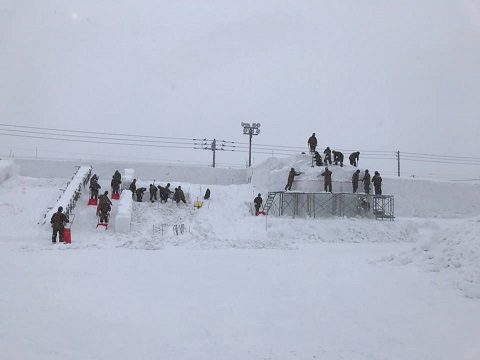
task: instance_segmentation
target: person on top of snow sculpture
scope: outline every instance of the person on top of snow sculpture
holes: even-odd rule
[[[325,154],[324,161],[325,165],[332,164],[331,151],[331,150],[328,146],[324,151],[323,153]]]
[[[309,146],[311,154],[312,153],[314,153],[316,149],[317,145],[317,139],[315,135],[315,133],[313,133],[311,137],[308,139],[307,143]]]
[[[382,195],[382,188],[381,190],[382,179],[379,172],[377,171],[375,171],[373,178],[372,176],[372,181],[374,185],[375,195]]]
[[[359,178],[360,170],[358,169],[353,173],[352,178],[353,193],[357,193],[356,192],[358,188]]]
[[[370,188],[370,181],[371,177],[368,169],[366,169],[364,175],[364,176],[361,181],[364,183],[364,192],[367,194],[369,194]]]
[[[327,192],[332,192],[332,171],[329,170],[328,167],[325,167],[325,171],[320,174],[324,177],[324,191]]]
[[[359,159],[360,152],[358,151],[350,154],[349,157],[350,165],[357,167]]]
[[[285,191],[290,190],[291,190],[295,176],[298,176],[304,173],[300,172],[296,172],[294,168],[292,167],[289,173],[287,183],[285,187]]]
[[[340,164],[341,167],[343,167],[343,163],[344,157],[343,153],[339,151],[335,151],[335,149],[332,153],[334,157],[334,164],[336,165]]]

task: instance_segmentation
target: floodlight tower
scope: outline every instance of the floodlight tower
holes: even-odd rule
[[[251,157],[252,137],[254,135],[258,135],[260,132],[260,123],[254,123],[251,125],[248,123],[243,123],[242,121],[241,125],[243,128],[243,134],[245,135],[249,135],[249,167],[251,167]]]

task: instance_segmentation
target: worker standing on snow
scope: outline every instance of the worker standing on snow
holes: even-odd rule
[[[260,193],[259,193],[257,197],[254,200],[255,211],[255,215],[258,216],[259,211],[262,204],[263,200]]]
[[[53,214],[50,221],[52,228],[53,233],[52,234],[52,243],[56,243],[57,234],[58,232],[59,242],[64,242],[63,238],[63,234],[65,225],[66,222],[67,224],[69,221],[68,217],[63,213],[63,207],[59,206],[57,212]]]

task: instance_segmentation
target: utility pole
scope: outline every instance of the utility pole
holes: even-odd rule
[[[400,177],[400,151],[397,151],[397,163],[398,173],[398,177]]]
[[[257,135],[260,133],[260,129],[259,129],[261,125],[260,123],[254,123],[251,125],[248,123],[243,123],[242,121],[241,125],[243,128],[243,134],[245,135],[249,135],[249,158],[248,167],[251,167],[251,157],[252,137],[253,135]]]
[[[215,168],[215,159],[216,143],[216,139],[213,139],[212,143],[211,144],[211,149],[213,153],[213,162],[212,167]]]
[[[217,150],[228,151],[234,151],[236,150],[230,148],[235,148],[234,142],[230,142],[223,140],[219,140],[218,144],[216,139],[211,140],[207,139],[192,139],[195,141],[201,141],[201,143],[194,143],[194,149],[196,149],[211,150],[213,154],[213,158],[212,167],[215,168],[216,164],[215,155],[216,157],[216,152]],[[210,145],[207,143],[210,142]]]

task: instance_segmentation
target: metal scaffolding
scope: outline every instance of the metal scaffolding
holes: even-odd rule
[[[339,193],[317,192],[313,193],[301,192],[288,192],[280,191],[278,192],[269,192],[268,196],[268,200],[263,210],[270,215],[279,216],[303,217],[324,218],[337,216],[344,217],[358,217],[377,219],[382,219],[394,220],[394,197],[391,195],[374,195],[347,193]]]

